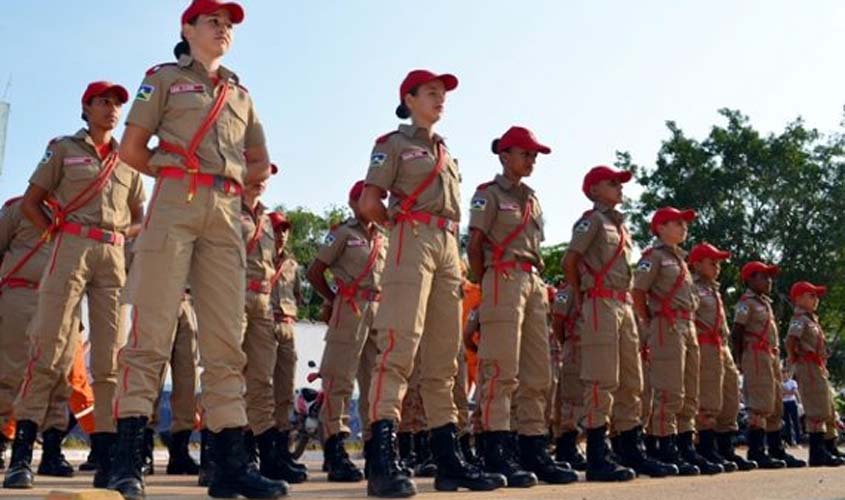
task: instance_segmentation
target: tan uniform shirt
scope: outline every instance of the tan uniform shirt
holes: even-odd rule
[[[281,274],[274,287],[271,294],[271,303],[274,315],[285,314],[283,315],[296,318],[298,312],[297,297],[301,285],[299,276],[297,272],[299,265],[291,253],[284,252],[281,263]]]
[[[275,272],[274,262],[275,252],[275,236],[270,219],[266,213],[266,207],[259,203],[254,211],[242,203],[241,221],[243,241],[248,250],[252,240],[257,237],[252,249],[246,256],[246,276],[247,282],[254,281],[267,282],[271,280]]]
[[[746,346],[759,340],[760,336],[768,340],[770,348],[778,348],[778,330],[771,304],[771,297],[760,295],[749,289],[743,295],[737,305],[733,323],[743,325],[746,330],[745,340]]]
[[[91,185],[103,167],[93,142],[85,129],[81,129],[75,135],[57,138],[50,142],[44,155],[28,182],[49,192],[61,207],[66,207],[81,192]],[[66,216],[64,220],[116,232],[125,232],[131,224],[131,214],[130,207],[142,205],[145,198],[144,187],[139,173],[120,160],[104,187],[83,206]],[[111,145],[112,151],[117,151],[119,146],[116,140],[112,139]]]
[[[361,222],[354,218],[350,218],[332,229],[326,237],[320,248],[316,258],[328,266],[335,277],[345,284],[349,284],[359,277],[365,269],[369,260],[370,254],[377,237],[380,241],[380,249],[377,257],[369,273],[364,276],[358,284],[359,289],[378,290],[380,277],[383,270],[386,253],[387,239],[377,232],[371,237],[369,231]]]
[[[40,241],[42,231],[33,225],[21,212],[21,198],[8,201],[0,210],[0,261],[0,278],[5,277]],[[48,261],[52,247],[52,243],[46,242],[29,259],[15,274],[10,277],[26,280],[34,283],[38,282]],[[49,216],[49,211],[45,208],[44,213]]]
[[[460,176],[457,163],[451,156],[446,148],[442,137],[435,134],[430,141],[426,129],[408,125],[400,125],[398,131],[378,139],[372,151],[370,163],[366,178],[366,184],[376,186],[390,193],[389,206],[389,216],[393,217],[398,213],[401,200],[410,195],[418,188],[434,169],[438,158],[438,145],[442,145],[442,151],[445,156],[443,168],[437,177],[418,197],[411,211],[423,211],[455,221],[460,221]]]
[[[649,308],[654,315],[662,310],[662,301],[668,298],[672,290],[676,286],[678,279],[683,279],[671,297],[670,306],[673,310],[694,311],[698,308],[698,297],[693,288],[693,281],[685,261],[686,253],[678,247],[674,247],[658,242],[655,246],[645,252],[638,264],[633,288],[649,292],[648,299]]]
[[[187,55],[183,55],[176,64],[162,64],[149,70],[139,89],[125,123],[139,126],[157,136],[162,140],[182,147],[186,149],[200,126],[208,115],[223,85],[215,86],[202,64]],[[221,65],[218,72],[221,83],[225,82],[229,89],[227,100],[217,120],[203,139],[196,153],[200,160],[202,173],[225,176],[242,184],[246,166],[243,151],[265,144],[263,129],[257,115],[251,98],[246,89],[240,85],[237,75]],[[154,170],[162,166],[184,166],[184,160],[181,156],[165,152],[159,148],[154,151],[149,163]]]
[[[583,259],[580,274],[582,291],[595,287],[595,281],[588,268],[597,273],[612,260],[619,247],[623,237],[622,252],[607,272],[604,278],[604,287],[615,290],[631,290],[632,278],[629,262],[632,249],[630,240],[624,227],[624,217],[622,213],[612,208],[596,203],[594,209],[585,213],[575,224],[569,249],[582,255]]]
[[[721,296],[719,292],[719,283],[714,281],[706,281],[697,276],[694,281],[694,289],[699,301],[699,305],[695,313],[695,320],[697,325],[699,324],[703,326],[704,330],[698,333],[708,333],[714,330],[714,326],[718,326],[718,331],[723,341],[727,341],[729,334],[729,330],[726,319],[726,314]]]
[[[827,356],[826,342],[824,332],[820,324],[816,315],[801,308],[796,307],[795,312],[788,331],[787,336],[798,338],[801,352],[817,354],[823,359]]]
[[[471,205],[469,228],[481,230],[489,240],[485,246],[485,266],[492,266],[493,245],[501,245],[515,230],[517,235],[507,246],[501,260],[506,261],[515,260],[529,262],[539,268],[543,267],[540,246],[545,237],[543,231],[544,225],[542,211],[538,200],[533,190],[523,183],[516,185],[502,175],[497,175],[493,181],[480,185],[472,198]],[[529,210],[527,222],[522,229],[519,229],[526,214],[525,210]]]

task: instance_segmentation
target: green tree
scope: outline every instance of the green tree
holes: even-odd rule
[[[628,203],[636,241],[645,247],[652,242],[647,223],[656,208],[667,205],[696,208],[698,217],[690,228],[690,244],[707,241],[732,252],[732,259],[724,266],[721,280],[728,307],[732,310],[742,291],[738,276],[741,265],[751,260],[776,262],[783,269],[773,292],[782,337],[792,313],[788,298],[789,286],[800,279],[828,285],[830,292],[821,305],[820,316],[832,346],[831,372],[837,380],[844,381],[845,343],[840,338],[844,327],[845,278],[845,142],[842,131],[827,135],[806,126],[801,118],[788,123],[782,132],[765,135],[755,130],[747,117],[738,111],[724,109],[719,112],[728,123],[714,126],[703,140],[691,138],[673,121],[666,122],[670,137],[662,142],[654,167],[637,166],[628,153],[618,153],[616,166],[632,170],[645,191],[639,199]]]
[[[542,275],[543,279],[549,284],[555,286],[565,277],[561,265],[561,260],[567,248],[567,243],[559,243],[551,246],[542,246],[541,253],[545,266]]]

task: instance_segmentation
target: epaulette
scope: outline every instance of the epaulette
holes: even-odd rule
[[[377,138],[376,141],[377,144],[382,144],[386,142],[391,136],[397,133],[398,133],[398,129],[393,131],[389,132]]]
[[[591,215],[595,210],[596,209],[590,209],[586,211],[581,215],[581,218],[585,218]]]
[[[17,196],[7,200],[3,205],[3,209],[22,199],[24,197],[22,196]]]
[[[334,224],[330,226],[330,231],[334,231],[335,230],[341,225],[339,224]]]
[[[495,184],[495,181],[490,181],[481,184],[477,186],[476,190],[481,191],[483,191],[493,184]]]
[[[249,94],[249,90],[243,85],[236,81],[235,80],[235,85],[240,89],[246,93]]]
[[[58,142],[64,139],[71,137],[72,136],[67,136],[61,135],[63,136],[57,136],[53,138],[48,142],[48,146]]]
[[[177,63],[173,62],[166,62],[168,63],[164,63],[158,64],[150,68],[146,71],[146,76],[149,76],[156,73],[161,69],[165,67],[172,66],[177,66]]]

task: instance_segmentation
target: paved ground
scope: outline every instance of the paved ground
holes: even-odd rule
[[[417,498],[429,498],[438,500],[509,499],[575,499],[582,500],[619,499],[643,500],[662,499],[705,500],[794,499],[845,499],[845,467],[838,469],[805,469],[725,474],[715,477],[677,478],[659,480],[646,478],[623,484],[602,484],[581,482],[564,486],[552,486],[542,485],[526,490],[505,489],[487,493],[470,493],[450,494],[434,492],[431,479],[422,479],[417,482],[420,493]],[[185,500],[206,498],[205,490],[195,486],[195,478],[185,478],[156,475],[147,479],[148,498],[152,500]],[[325,474],[312,472],[312,480],[304,484],[293,486],[291,496],[295,498],[365,498],[365,483],[342,485],[326,482]],[[90,487],[91,473],[85,473],[71,479],[37,478],[37,488],[26,491],[0,490],[0,498],[44,498],[53,490],[80,490]],[[312,470],[319,470],[318,454],[309,454],[306,460]],[[166,454],[156,451],[157,466],[163,471]],[[78,452],[71,452],[69,458],[75,463],[85,458]],[[806,456],[806,450],[794,450],[797,455]]]

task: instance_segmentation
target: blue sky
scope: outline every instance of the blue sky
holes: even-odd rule
[[[731,1],[692,2],[650,1],[432,1],[424,2],[328,0],[322,1],[246,0],[246,21],[236,31],[234,48],[223,63],[237,72],[250,90],[266,129],[271,156],[283,168],[266,194],[266,201],[320,210],[344,200],[349,184],[364,175],[373,138],[396,127],[397,86],[408,70],[420,67],[457,74],[462,84],[448,99],[446,117],[438,126],[461,165],[465,207],[476,185],[491,178],[500,169],[489,149],[490,140],[514,124],[526,125],[555,150],[541,159],[529,183],[537,190],[546,215],[548,244],[568,240],[572,222],[589,206],[579,191],[583,173],[593,165],[612,162],[615,150],[630,150],[639,164],[652,164],[661,140],[667,136],[663,122],[675,119],[687,132],[701,137],[715,121],[720,107],[741,108],[761,131],[780,130],[786,122],[800,115],[820,130],[837,129],[845,100],[845,71],[841,62],[845,48],[845,2]],[[12,105],[0,199],[21,193],[49,138],[79,129],[79,98],[88,81],[111,78],[134,92],[148,67],[172,59],[171,50],[178,38],[179,16],[187,1],[155,0],[124,2],[38,0],[6,3],[0,25],[0,95],[9,75],[13,81],[6,98]]]

